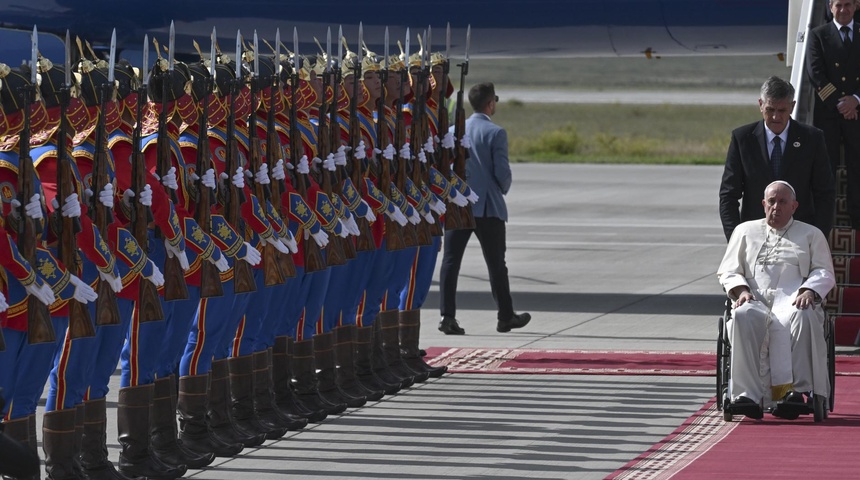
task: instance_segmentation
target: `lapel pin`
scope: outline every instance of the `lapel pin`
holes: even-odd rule
[[[800,142],[794,142],[793,145],[793,147],[798,148],[802,145],[801,144]]]

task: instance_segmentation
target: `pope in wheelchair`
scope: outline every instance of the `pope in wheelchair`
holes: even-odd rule
[[[718,271],[719,280],[732,302],[731,318],[726,325],[729,342],[731,346],[729,395],[731,403],[726,410],[760,420],[767,409],[775,416],[786,419],[794,419],[810,410],[808,405],[818,401],[823,405],[830,392],[830,383],[824,325],[826,317],[821,301],[835,285],[832,260],[827,240],[818,228],[794,219],[793,215],[798,205],[793,187],[784,181],[775,181],[765,189],[763,202],[766,218],[742,223],[734,230]]]

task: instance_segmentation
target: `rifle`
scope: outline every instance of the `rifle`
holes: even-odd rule
[[[168,129],[168,122],[167,107],[170,102],[169,95],[175,66],[174,55],[175,50],[174,46],[175,36],[173,22],[171,22],[168,53],[168,70],[161,72],[162,88],[162,103],[159,118],[157,145],[157,161],[156,170],[160,178],[164,177],[172,166],[171,155],[171,144]],[[185,299],[189,298],[188,291],[183,270],[178,257],[166,255],[164,269],[164,275],[165,281],[163,289],[163,296],[166,301]],[[175,206],[177,202],[176,194],[172,189],[165,187],[166,192]]]
[[[102,84],[99,89],[100,101],[99,117],[95,134],[95,152],[93,161],[92,182],[91,188],[93,192],[90,209],[90,213],[93,223],[102,235],[107,235],[109,224],[113,221],[111,210],[98,201],[98,196],[106,184],[111,182],[108,172],[108,158],[107,133],[105,123],[105,116],[108,102],[112,99],[114,90],[115,30],[111,46],[111,52],[108,76],[108,83]],[[99,278],[96,291],[98,295],[96,302],[96,325],[117,325],[121,323],[115,294],[108,283]]]
[[[227,122],[227,138],[225,168],[228,175],[226,182],[228,188],[225,203],[225,219],[242,235],[245,230],[244,222],[240,216],[240,204],[246,201],[244,192],[233,185],[232,178],[239,166],[239,155],[235,129],[236,127],[235,103],[244,82],[242,70],[242,56],[241,33],[237,30],[236,49],[236,65],[235,78],[232,83],[230,105]],[[234,294],[256,291],[256,285],[253,275],[252,267],[246,261],[235,261],[233,266],[234,284]]]
[[[360,125],[357,115],[358,89],[357,85],[358,77],[361,73],[361,62],[356,62],[353,66],[353,94],[350,99],[349,108],[349,119],[348,128],[350,164],[352,165],[352,176],[350,180],[356,190],[361,190],[364,179],[362,160],[356,158],[355,153],[359,146],[361,135]],[[369,222],[366,218],[353,215],[361,235],[356,239],[355,250],[360,251],[368,251],[375,250],[375,244]],[[333,87],[333,100],[330,108],[332,121],[339,115],[338,102],[342,80],[341,67],[332,62],[334,76]],[[338,194],[342,193],[341,177],[346,178],[346,173],[343,166],[337,166],[337,176]],[[332,146],[340,142],[339,129],[332,128]],[[341,51],[342,43],[338,43],[338,58],[341,58]]]
[[[197,200],[195,214],[195,220],[205,234],[211,233],[211,206],[215,201],[213,192],[202,183],[202,176],[211,168],[211,162],[208,133],[208,113],[210,100],[214,87],[215,65],[216,60],[215,51],[215,31],[213,26],[211,41],[209,75],[204,81],[204,96],[199,103],[197,151],[195,170],[198,176],[197,187]],[[208,261],[200,261],[200,294],[202,298],[217,297],[223,296],[223,288],[220,273],[215,265]]]
[[[72,274],[80,277],[80,263],[78,259],[76,234],[81,231],[80,219],[76,217],[64,217],[60,213],[67,197],[76,191],[72,179],[74,178],[69,151],[69,136],[71,129],[67,117],[67,113],[71,97],[72,82],[71,77],[71,58],[69,32],[67,30],[65,46],[65,81],[60,91],[61,109],[57,146],[56,195],[58,207],[55,213],[59,218],[60,235],[58,249],[58,258]],[[86,305],[73,298],[67,302],[69,319],[69,338],[95,337],[95,332],[90,315],[89,310]]]
[[[41,224],[35,222],[25,214],[25,206],[37,192],[35,184],[35,170],[30,153],[30,105],[34,102],[37,85],[36,79],[38,54],[37,30],[34,25],[31,41],[31,75],[30,84],[22,87],[24,96],[23,127],[19,135],[19,158],[18,197],[20,204],[17,245],[22,257],[30,263],[34,268],[38,265],[36,257],[37,242],[42,233]],[[27,298],[28,332],[28,344],[47,343],[55,342],[56,336],[47,306],[30,294]]]
[[[299,71],[301,67],[301,58],[298,51],[297,31],[294,27],[294,55],[293,70],[291,76],[291,90],[290,95],[291,99],[289,119],[290,153],[290,158],[297,170],[298,163],[302,156],[301,137],[298,127],[297,108],[297,96],[299,85]],[[326,269],[326,262],[323,258],[320,247],[313,238],[307,237],[303,242],[305,272],[310,273]],[[296,187],[303,199],[308,200],[307,185],[307,178],[305,174],[301,174],[296,171]]]
[[[397,160],[397,170],[395,173],[395,187],[405,196],[405,191],[406,169],[407,169],[406,160],[400,157],[399,153],[400,149],[405,143],[406,128],[403,113],[404,94],[403,89],[404,84],[408,81],[409,69],[409,57],[408,53],[409,47],[407,30],[406,53],[406,65],[400,72],[401,80],[398,99],[396,105],[396,117],[394,139],[395,151],[395,157]],[[418,240],[414,224],[408,223],[401,228],[405,247],[412,247],[418,245]]]
[[[410,133],[410,145],[413,152],[421,152],[428,133],[428,125],[426,115],[426,96],[429,61],[424,60],[429,51],[429,43],[426,48],[419,52],[421,57],[421,67],[417,74],[417,82],[418,94],[414,95],[412,123]],[[424,181],[422,173],[422,164],[415,153],[412,154],[412,182],[418,192],[419,202],[424,204],[423,194],[420,187]],[[415,227],[418,245],[425,246],[432,244],[430,225],[422,219]]]
[[[329,88],[331,81],[331,77],[328,66],[327,67],[323,77],[323,103],[319,109],[318,142],[318,156],[322,159],[326,159],[332,151],[333,145],[331,132],[336,130],[331,127],[328,116],[329,111],[326,94]],[[333,266],[344,265],[347,261],[344,244],[348,242],[351,244],[351,240],[335,235],[327,246],[327,264]],[[331,172],[320,166],[321,186],[322,190],[329,198],[333,198],[332,193],[332,189]],[[337,119],[334,116],[332,120]]]
[[[267,159],[270,163],[275,162],[277,158],[283,158],[283,149],[275,127],[276,109],[281,103],[280,73],[277,71],[280,64],[280,36],[279,28],[276,32],[276,49],[273,62],[274,68],[274,78],[271,93],[270,107],[267,113],[267,124],[266,153]],[[287,217],[283,212],[282,192],[286,187],[281,185],[281,180],[273,179],[269,192],[274,207],[287,225]],[[277,257],[282,272],[285,278],[291,278],[297,276],[296,268],[291,254],[282,255]]]
[[[450,48],[450,24],[448,24],[447,34],[446,53],[442,66],[443,72],[442,80],[439,86],[440,90],[438,110],[438,119],[439,123],[438,134],[440,138],[446,135],[449,129],[449,115],[445,96],[447,91],[450,71],[450,60],[449,56]],[[465,228],[461,217],[459,208],[454,204],[446,201],[448,199],[441,199],[446,202],[445,223],[445,230],[456,230]],[[436,165],[440,172],[444,172],[444,175],[449,175],[453,168],[453,158],[449,149],[445,148],[440,145],[436,152]]]
[[[382,87],[382,92],[377,105],[377,138],[380,148],[390,137],[390,130],[387,119],[385,102],[386,92],[386,84],[388,79],[389,57],[387,53],[389,41],[385,40],[385,52],[384,65],[380,72],[380,79]],[[390,251],[401,250],[406,247],[401,226],[386,215],[385,220],[385,229],[386,249]],[[378,182],[378,187],[386,198],[391,199],[391,182],[390,161],[380,154]],[[357,102],[355,93],[358,88],[355,84],[350,116],[350,130],[352,130],[353,122],[358,129],[358,120],[352,109]],[[403,98],[403,87],[401,83],[400,90],[400,98]],[[351,133],[350,138],[354,138]],[[399,208],[395,204],[394,208]]]
[[[253,72],[250,84],[252,106],[249,121],[249,138],[250,150],[249,167],[252,173],[259,171],[262,161],[262,145],[257,130],[258,114],[257,103],[259,95],[259,64],[257,35],[255,30],[254,35],[254,49]],[[264,277],[264,285],[269,286],[283,284],[285,279],[277,258],[279,253],[272,244],[260,240],[263,245],[262,258]],[[254,187],[254,191],[258,199],[262,203],[264,208],[269,199],[268,193],[264,184],[254,181],[255,176],[251,176]]]
[[[142,126],[143,114],[147,100],[147,90],[149,79],[147,72],[148,58],[148,35],[145,35],[143,46],[143,66],[140,71],[141,77],[141,83],[137,90],[136,123],[132,133],[132,139],[133,151],[131,160],[132,168],[131,189],[138,197],[145,188],[148,173],[144,154],[141,150]],[[138,283],[138,296],[137,303],[139,322],[145,322],[163,320],[164,315],[157,288],[152,282],[140,277]],[[148,225],[150,221],[151,212],[147,206],[138,201],[132,201],[131,212],[131,223],[132,233],[138,243],[144,250],[148,252]]]
[[[455,117],[455,140],[456,144],[454,162],[454,173],[461,179],[466,179],[466,174],[465,169],[468,156],[468,150],[462,146],[461,140],[465,132],[465,125],[464,92],[465,78],[468,73],[469,63],[470,25],[467,29],[467,36],[464,62],[459,65],[461,69],[460,82],[457,98]],[[461,208],[450,202],[447,206],[448,210],[453,209],[457,210],[461,218],[462,228],[475,229],[475,220],[470,203]]]

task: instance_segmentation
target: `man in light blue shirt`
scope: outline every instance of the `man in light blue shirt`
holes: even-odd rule
[[[506,130],[491,122],[498,100],[493,83],[482,83],[471,87],[469,94],[469,101],[475,112],[466,122],[466,135],[470,139],[469,156],[466,167],[467,181],[472,190],[480,199],[472,206],[476,225],[474,232],[479,240],[488,269],[492,293],[498,309],[497,332],[505,332],[525,326],[532,318],[529,313],[516,314],[513,307],[505,258],[506,244],[506,234],[505,225],[508,215],[504,197],[511,187],[512,176],[508,158],[508,143]],[[442,318],[438,329],[444,333],[461,335],[465,333],[456,319],[456,293],[458,277],[463,255],[473,230],[446,230],[444,241],[444,251],[440,274],[440,307]]]

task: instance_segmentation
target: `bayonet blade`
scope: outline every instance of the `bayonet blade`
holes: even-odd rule
[[[293,43],[294,49],[293,48],[294,58],[294,72],[297,77],[301,66],[301,58],[299,54],[299,46],[297,33],[297,29],[298,28],[294,27],[293,39]]]
[[[389,65],[389,30],[387,25],[385,29],[384,42],[384,70],[388,71]]]
[[[358,52],[357,63],[357,67],[361,67],[364,56],[363,45],[364,45],[363,38],[363,23],[361,22],[359,23],[358,38],[358,43],[357,48]]]
[[[466,44],[465,52],[465,56],[464,58],[467,63],[469,62],[469,52],[470,46],[471,32],[471,28],[470,23],[467,27]]]
[[[410,29],[407,27],[405,39],[404,52],[405,56],[405,60],[404,60],[406,67],[407,71],[409,68],[410,44]]]
[[[108,83],[113,85],[115,77],[115,69],[116,47],[116,32],[115,27],[112,32],[109,61],[108,70]]]
[[[274,59],[274,63],[276,67],[280,64],[280,46],[281,48],[280,31],[278,27],[276,30]]]
[[[423,70],[425,67],[425,58],[427,51],[427,31],[425,30],[419,40],[421,40],[422,45],[421,46],[421,50],[418,52],[420,60],[420,68]]]
[[[216,54],[216,40],[217,36],[215,26],[213,29],[210,40],[211,44],[210,51],[210,62],[209,71],[211,79],[214,81],[216,73],[215,74]]]
[[[254,63],[253,61],[254,76],[255,78],[259,77],[259,73],[258,42],[258,37],[257,32],[258,31],[254,30],[253,39],[253,45]]]
[[[168,70],[172,72],[174,70],[175,64],[174,53],[175,55],[175,32],[174,23],[175,22],[171,21],[169,33],[168,54]]]
[[[37,28],[34,24],[31,40],[31,83],[34,88],[36,86],[37,78],[38,46],[38,33]]]
[[[338,62],[341,62],[343,58],[343,42],[341,41],[342,37],[343,39],[342,26],[339,26],[338,35],[337,46],[338,44],[338,53],[337,58]]]
[[[70,88],[72,84],[71,77],[71,58],[70,35],[69,30],[66,31],[65,44],[65,87]]]
[[[450,56],[451,38],[451,31],[450,22],[447,23],[446,32],[446,46],[445,57],[446,61]]]
[[[235,57],[236,67],[235,72],[236,80],[238,81],[242,80],[241,69],[241,61],[242,63],[241,54],[241,34],[240,30],[237,30],[236,43],[236,53]]]
[[[428,25],[426,32],[425,41],[425,55],[427,59],[427,65],[429,66],[431,56],[432,48],[431,49],[432,41],[432,26]]]
[[[326,73],[331,72],[333,65],[333,61],[331,53],[331,28],[329,27],[327,28],[326,45]]]
[[[143,87],[147,87],[149,79],[148,57],[149,53],[148,34],[146,34],[144,38],[143,45],[143,52],[141,74],[141,78]]]

